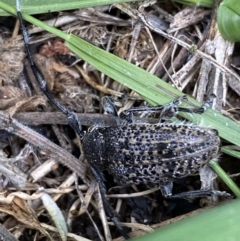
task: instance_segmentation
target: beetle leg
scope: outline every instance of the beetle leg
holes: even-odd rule
[[[201,114],[205,112],[206,110],[212,106],[213,99],[215,98],[215,95],[212,94],[207,100],[201,107],[197,107],[189,108],[181,107],[177,106],[184,100],[187,100],[187,97],[185,96],[180,97],[171,102],[170,103],[163,106],[160,116],[160,122],[166,121],[175,116],[179,113],[177,112],[194,113]]]
[[[125,239],[129,239],[130,238],[120,224],[118,219],[114,214],[108,201],[106,197],[106,188],[104,184],[104,179],[102,174],[98,169],[91,165],[90,166],[91,170],[99,185],[99,188],[101,195],[104,207],[104,209],[106,212],[109,218],[111,218],[111,219],[117,228],[119,232]]]
[[[198,198],[205,197],[213,195],[220,196],[230,199],[233,197],[228,193],[224,191],[217,191],[209,189],[205,190],[201,189],[200,190],[196,190],[192,191],[184,192],[177,194],[175,194],[167,198],[175,199],[182,198],[188,199],[189,198]]]
[[[163,181],[165,182],[160,182],[160,189],[162,194],[165,198],[174,199],[185,199],[198,198],[212,196],[210,195],[222,196],[226,198],[232,198],[232,196],[228,193],[224,191],[217,191],[210,189],[203,189],[190,191],[184,192],[177,194],[172,195],[172,191],[173,183],[170,181]]]
[[[164,197],[169,198],[172,196],[172,191],[173,185],[172,181],[160,181],[160,187],[159,185],[162,194]]]
[[[117,110],[111,97],[107,96],[103,97],[101,100],[101,104],[104,110],[104,112],[106,112],[108,114],[112,115],[116,117],[118,117],[118,115]]]
[[[182,198],[180,199],[185,198],[197,198],[211,196],[213,193],[213,191],[209,189],[210,190],[196,190],[184,192],[177,194],[175,194],[167,198],[175,199]]]
[[[200,107],[187,108],[183,107],[179,107],[179,105],[182,101],[187,100],[187,96],[185,95],[180,97],[179,97],[169,103],[164,105],[160,105],[152,107],[142,107],[132,108],[124,111],[123,114],[128,117],[131,113],[138,112],[161,112],[160,117],[160,122],[166,121],[173,117],[177,115],[179,111],[189,113],[195,113],[202,114],[207,109],[211,107],[214,96],[215,95],[210,95],[209,99]]]
[[[172,181],[161,181],[160,183],[160,187],[162,194],[165,198],[173,199],[192,198],[197,198],[202,197],[211,196],[212,192],[212,190],[197,190],[184,192],[177,194],[172,195],[172,191],[173,185]]]

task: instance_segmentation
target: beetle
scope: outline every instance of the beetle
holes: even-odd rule
[[[93,166],[100,172],[106,170],[115,177],[117,183],[124,185],[129,184],[138,184],[142,183],[147,184],[151,183],[158,184],[162,192],[165,197],[194,197],[210,195],[212,190],[198,190],[180,194],[172,195],[172,182],[177,179],[198,174],[200,169],[209,163],[211,159],[216,158],[219,154],[221,144],[217,130],[186,123],[176,124],[167,122],[154,124],[142,123],[134,123],[131,117],[125,121],[120,119],[120,124],[116,126],[102,127],[95,127],[83,137],[83,149],[85,157],[89,163]],[[160,106],[163,112],[161,117],[171,117],[176,115],[179,109],[178,105],[185,96],[177,99],[164,106]],[[116,111],[109,100],[102,100],[105,104],[104,108],[110,113],[116,115]],[[201,113],[205,110],[205,106],[195,109],[188,109],[180,108],[183,110]],[[140,109],[129,109],[125,114],[130,113]]]

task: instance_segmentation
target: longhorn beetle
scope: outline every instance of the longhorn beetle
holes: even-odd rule
[[[176,198],[199,197],[211,195],[213,193],[228,196],[225,192],[213,192],[213,190],[198,190],[172,195],[172,184],[174,180],[188,176],[198,174],[200,169],[209,163],[212,158],[217,157],[220,149],[220,139],[216,130],[197,126],[184,123],[180,124],[172,124],[166,121],[176,115],[178,111],[197,113],[203,113],[210,103],[209,101],[200,108],[186,108],[178,107],[178,104],[187,97],[181,97],[170,103],[163,106],[131,109],[124,112],[123,117],[119,117],[113,104],[109,98],[104,98],[102,102],[104,108],[107,113],[115,115],[120,125],[105,127],[95,127],[89,132],[83,135],[81,131],[81,126],[75,114],[62,105],[53,98],[48,89],[45,81],[33,60],[28,43],[28,34],[23,22],[18,1],[17,3],[17,12],[21,27],[26,50],[29,61],[34,74],[42,90],[52,104],[56,106],[59,110],[67,116],[69,124],[73,129],[81,138],[83,142],[83,152],[90,165],[92,171],[99,184],[103,200],[105,210],[115,224],[122,236],[129,238],[120,225],[117,219],[113,214],[111,209],[105,196],[106,190],[103,182],[102,171],[107,170],[115,177],[119,184],[127,184],[154,183],[159,185],[163,196],[170,198]],[[138,123],[133,121],[133,113],[137,111],[161,111],[160,119],[160,123],[156,124]]]

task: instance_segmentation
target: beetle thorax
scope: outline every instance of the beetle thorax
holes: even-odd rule
[[[98,131],[98,128],[95,128],[95,129],[85,135],[83,139],[83,143],[82,144],[85,157],[88,161],[88,162],[96,167],[98,167],[99,170],[105,169],[106,161],[104,158],[104,152],[106,145],[105,140],[103,134]]]

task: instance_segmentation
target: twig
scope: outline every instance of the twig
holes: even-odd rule
[[[24,139],[35,146],[48,152],[51,153],[54,158],[59,162],[64,165],[69,167],[72,171],[77,173],[82,180],[87,184],[90,185],[89,181],[85,178],[85,174],[86,166],[85,164],[81,162],[69,153],[43,136],[24,125],[20,123],[16,120],[14,118],[10,118],[7,114],[1,111],[0,114],[0,128],[10,133],[18,136]]]
[[[87,208],[87,206],[85,200],[85,199],[82,192],[78,187],[77,177],[75,174],[75,187],[77,191],[79,198],[81,202],[81,208],[88,216],[88,217],[90,220],[100,240],[103,241],[104,239],[100,232],[98,227],[97,225],[90,214]],[[89,191],[90,189],[93,190],[94,190],[94,188],[96,184],[96,182],[92,182],[92,183],[91,187],[87,190]]]
[[[20,122],[26,125],[32,125],[51,124],[61,124],[66,125],[68,124],[67,117],[63,114],[60,112],[26,112],[22,113],[18,113],[14,115],[14,118]],[[111,115],[93,114],[82,114],[76,113],[78,119],[82,125],[92,126],[101,124],[101,125],[108,126],[113,126],[117,124],[116,119],[115,117]]]
[[[109,227],[107,220],[106,214],[105,213],[104,206],[101,193],[100,194],[99,186],[98,189],[94,196],[97,201],[97,202],[99,213],[100,218],[102,222],[105,235],[106,240],[108,241],[112,240],[112,239]]]

